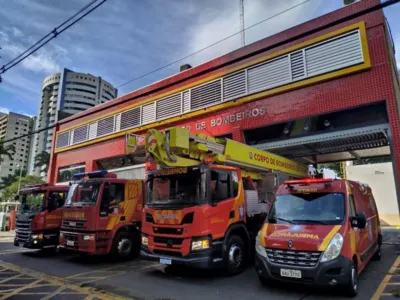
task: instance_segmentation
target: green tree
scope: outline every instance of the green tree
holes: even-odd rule
[[[12,145],[5,145],[4,140],[5,139],[0,139],[0,164],[3,162],[4,158],[4,156],[8,156],[10,160],[12,160],[12,156],[15,152],[15,146],[11,144]]]
[[[14,182],[19,179],[20,174],[20,170],[18,169],[19,170],[15,170],[13,174],[9,174],[8,176],[4,176],[0,178],[0,189],[2,189],[6,187],[11,185]],[[25,177],[27,175],[27,171],[26,170],[22,170],[21,175],[21,177]]]
[[[35,161],[34,168],[40,168],[42,171],[47,172],[48,170],[50,159],[50,153],[43,151],[35,156]]]
[[[17,194],[18,190],[19,180],[14,181],[11,185],[6,187],[3,192],[3,197],[5,201],[9,200],[9,201],[14,199]],[[30,175],[28,176],[22,177],[20,183],[20,189],[21,189],[30,185],[46,183],[39,177]]]

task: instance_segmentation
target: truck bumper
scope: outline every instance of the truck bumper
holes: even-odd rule
[[[315,267],[303,267],[284,265],[280,265],[272,263],[266,258],[256,252],[255,257],[255,268],[258,276],[267,280],[275,280],[287,282],[306,284],[327,287],[342,286],[349,283],[351,275],[349,271],[351,266],[351,260],[340,255],[339,257],[331,261],[321,263],[320,261]],[[280,274],[281,269],[288,269],[301,271],[301,278],[290,278],[281,276]]]
[[[85,233],[69,232],[61,231],[60,235],[59,244],[60,248],[67,250],[84,253],[91,255],[105,254],[103,253],[99,253],[96,241],[96,233]]]
[[[223,263],[222,257],[222,242],[218,243],[213,243],[213,247],[210,249],[197,252],[192,252],[185,256],[180,257],[155,253],[150,252],[148,248],[142,246],[141,249],[140,254],[144,259],[153,261],[157,261],[163,264],[168,265],[185,265],[191,267],[205,269],[212,269],[221,267]]]
[[[34,232],[29,235],[29,236],[27,240],[19,240],[16,236],[14,239],[14,246],[26,248],[31,249],[41,249],[46,248],[57,247],[59,239],[58,237],[58,233],[53,233]]]

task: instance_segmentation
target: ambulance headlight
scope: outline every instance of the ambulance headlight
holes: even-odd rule
[[[261,244],[260,241],[260,232],[262,231],[259,231],[256,237],[255,247],[258,254],[265,258],[267,257],[266,250]]]
[[[339,233],[337,233],[332,239],[329,244],[327,248],[323,253],[321,260],[321,262],[325,262],[330,261],[337,258],[340,254],[341,250],[343,246],[343,236]]]

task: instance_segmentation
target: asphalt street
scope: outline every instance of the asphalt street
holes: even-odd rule
[[[259,283],[252,265],[243,273],[234,277],[227,277],[219,272],[203,271],[184,268],[166,267],[157,263],[145,261],[138,259],[125,263],[115,263],[103,257],[90,258],[68,253],[57,253],[53,255],[43,255],[37,252],[14,247],[10,241],[4,239],[0,244],[0,299],[117,299],[118,295],[122,298],[159,300],[202,299],[308,299],[346,299],[339,294],[326,289],[322,290],[300,286],[274,284],[268,287],[263,286]],[[382,249],[382,260],[378,262],[371,262],[367,269],[363,272],[359,280],[360,293],[356,299],[396,299],[395,295],[399,292],[400,282],[400,269],[396,269],[396,265],[400,264],[398,240],[398,231],[394,231],[386,235],[385,244]],[[14,279],[8,284],[7,279],[12,275]],[[34,287],[33,282],[39,285]]]

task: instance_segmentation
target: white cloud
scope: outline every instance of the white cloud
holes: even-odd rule
[[[188,36],[189,42],[184,55],[195,52],[228,36],[240,31],[239,6],[228,1],[229,6],[222,10],[223,14],[219,11],[207,13],[203,13],[195,26],[191,27]],[[247,30],[245,32],[246,45],[254,42],[284,30],[308,20],[314,16],[323,3],[319,2],[310,1],[291,10]],[[249,27],[261,21],[277,14],[302,2],[301,0],[291,0],[281,1],[268,0],[264,1],[245,1],[245,28]],[[240,34],[239,34],[214,46],[188,59],[194,66],[227,53],[241,47],[241,42]]]
[[[21,30],[20,30],[16,27],[12,27],[12,30],[14,37],[19,38],[24,37],[24,35]]]
[[[10,112],[8,108],[2,107],[0,107],[0,113],[10,114],[8,113]]]

